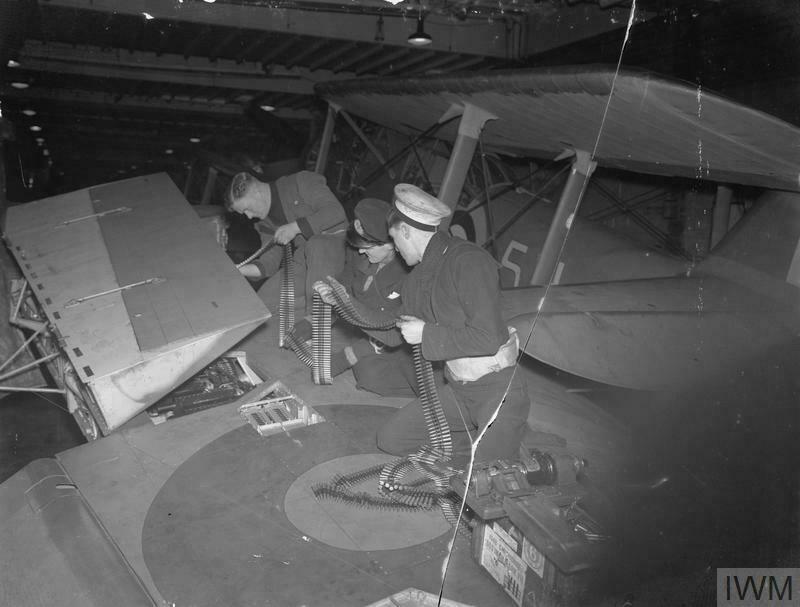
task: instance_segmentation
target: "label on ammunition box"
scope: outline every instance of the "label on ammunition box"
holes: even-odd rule
[[[484,526],[483,540],[480,558],[480,563],[515,601],[517,605],[521,606],[525,584],[526,566],[522,558],[515,553],[492,527]]]
[[[500,525],[495,522],[492,526],[492,529],[497,533],[500,538],[504,540],[509,547],[516,553],[520,552],[519,551],[519,545],[516,539],[505,529]]]
[[[523,537],[522,557],[524,561],[539,577],[543,578],[544,576],[545,556],[529,541]]]

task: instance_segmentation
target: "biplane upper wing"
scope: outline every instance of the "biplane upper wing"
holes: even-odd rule
[[[552,158],[566,149],[578,149],[591,152],[598,165],[649,174],[695,178],[796,191],[800,190],[800,130],[777,118],[714,94],[697,86],[641,71],[623,70],[618,73],[606,66],[580,66],[417,77],[405,79],[364,79],[317,84],[316,91],[326,99],[352,113],[405,133],[420,133],[435,124],[455,105],[472,104],[498,117],[488,123],[481,135],[485,150],[531,157]],[[452,122],[437,132],[437,136],[453,139],[457,132]]]
[[[598,165],[637,172],[757,186],[786,192],[770,192],[720,245],[719,251],[694,270],[693,276],[551,287],[540,315],[535,310],[545,290],[533,287],[504,292],[505,315],[519,328],[527,354],[563,370],[606,383],[634,388],[661,389],[705,379],[736,369],[797,335],[800,216],[797,192],[800,188],[800,129],[777,118],[691,85],[646,72],[582,66],[387,80],[329,83],[317,86],[319,93],[345,110],[409,134],[427,130],[456,106],[472,105],[496,116],[480,131],[484,149],[527,156],[551,158],[568,148],[589,152]],[[435,135],[453,139],[457,132],[455,123],[444,124]]]

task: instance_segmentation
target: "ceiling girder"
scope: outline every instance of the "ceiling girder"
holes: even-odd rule
[[[360,54],[354,56],[339,64],[333,68],[334,73],[340,74],[348,68],[361,62],[372,56],[377,54],[384,49],[380,46],[366,47]]]
[[[216,45],[212,47],[208,54],[212,61],[217,59],[224,49],[234,42],[240,36],[239,32],[234,30],[227,33],[227,35],[223,36]]]
[[[406,54],[406,49],[398,49],[391,53],[382,57],[379,57],[372,61],[359,66],[356,72],[357,77],[375,70],[384,65],[392,63],[394,60],[398,59]]]
[[[162,110],[186,113],[239,116],[243,113],[242,105],[216,103],[208,99],[173,96],[151,97],[98,92],[78,92],[61,89],[45,89],[38,87],[22,91],[6,86],[0,89],[0,94],[6,99],[34,105],[38,102],[65,104],[87,104],[101,106],[111,106],[126,110]],[[306,110],[298,110],[278,107],[271,115],[286,120],[312,120],[312,113]]]
[[[246,57],[253,53],[258,49],[259,49],[269,41],[271,37],[269,33],[263,33],[253,38],[254,39],[236,55],[236,63],[242,63]]]
[[[313,83],[330,81],[336,79],[350,79],[354,77],[354,72],[345,72],[337,76],[330,70],[299,66],[289,68],[274,63],[264,67],[259,63],[220,59],[212,61],[203,57],[192,57],[185,59],[179,54],[157,54],[141,51],[133,53],[91,46],[75,46],[63,43],[44,43],[30,40],[25,43],[21,53],[27,56],[40,59],[55,59],[80,63],[94,63],[135,67],[150,67],[168,70],[180,70],[206,72],[220,72],[238,74],[267,76],[281,78],[307,80]],[[350,45],[344,45],[344,52],[351,50]]]
[[[464,58],[456,55],[447,55],[440,57],[436,58],[432,58],[429,62],[425,64],[426,71],[439,69],[461,60]]]
[[[71,117],[70,132],[74,137],[87,133],[97,136],[110,136],[115,137],[114,133],[125,133],[134,138],[142,138],[146,141],[148,135],[163,136],[169,136],[181,132],[187,133],[186,137],[195,136],[203,136],[197,132],[208,127],[208,122],[193,120],[185,116],[183,120],[171,120],[164,118],[157,118],[144,116],[118,115],[95,115],[81,114]],[[51,137],[55,133],[50,133],[47,127],[52,123],[53,127],[64,123],[64,116],[59,112],[40,114],[38,122],[43,126],[41,137]],[[253,127],[246,124],[227,121],[219,127],[227,134],[236,133],[242,136],[248,136],[255,133]]]
[[[433,58],[436,54],[429,51],[421,51],[418,55],[414,55],[403,61],[394,65],[392,70],[387,69],[380,73],[383,75],[391,71],[395,73],[399,73],[403,70]],[[484,60],[481,56],[480,61]]]
[[[293,55],[290,61],[287,61],[285,65],[288,69],[302,62],[303,60],[317,52],[326,45],[330,43],[330,41],[326,39],[320,39],[315,42],[310,43],[306,49]]]
[[[447,68],[450,71],[459,71],[464,70],[475,65],[483,62],[482,58],[471,57],[467,57],[448,65]]]
[[[194,55],[196,50],[207,46],[209,41],[207,39],[212,31],[211,25],[204,25],[199,32],[195,35],[194,39],[185,46],[183,50],[183,55],[185,60]]]
[[[287,37],[285,40],[269,49],[269,51],[258,59],[262,64],[268,64],[273,58],[278,56],[289,49],[294,44],[297,42],[297,38],[293,37]]]
[[[266,92],[282,92],[309,95],[313,95],[313,80],[291,76],[267,76],[262,68],[251,64],[238,64],[232,60],[218,60],[214,62],[195,57],[184,59],[181,55],[167,54],[157,55],[153,53],[137,51],[132,53],[107,50],[96,47],[74,47],[60,43],[43,44],[28,41],[20,52],[20,60],[26,70],[90,76],[198,86],[208,86]]]
[[[198,2],[168,2],[158,0],[41,0],[41,8],[51,6],[141,17],[146,13],[154,18],[144,25],[160,20],[183,21],[219,27],[232,27],[267,32],[277,32],[350,41],[374,42],[377,29],[377,18],[375,14],[360,14],[336,12],[333,4],[330,13],[290,8],[221,3],[210,4]],[[432,15],[425,20],[425,30],[433,39],[430,50],[515,59],[521,57],[520,51],[528,45],[516,35],[516,48],[511,48],[505,20],[460,20]],[[408,47],[407,37],[416,30],[415,12],[407,16],[386,12],[383,16],[383,45]],[[385,2],[373,2],[373,9],[391,9]]]
[[[337,59],[341,56],[351,51],[356,47],[356,43],[342,43],[340,47],[315,61],[309,65],[309,69],[313,71],[323,67],[324,66],[329,66]]]

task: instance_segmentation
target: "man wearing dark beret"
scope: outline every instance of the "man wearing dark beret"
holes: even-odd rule
[[[348,230],[346,239],[349,247],[344,271],[337,278],[353,299],[366,308],[392,315],[399,309],[401,284],[410,270],[397,255],[388,234],[387,219],[391,207],[387,202],[373,198],[364,198],[354,208],[354,218]],[[393,328],[385,331],[365,330],[361,337],[332,356],[331,371],[334,376],[351,367],[358,387],[385,396],[415,396],[416,382],[410,348],[401,342],[398,329]],[[330,285],[323,280],[313,286],[331,304]],[[395,342],[396,346],[386,346],[387,341]],[[310,326],[305,329],[309,336]]]

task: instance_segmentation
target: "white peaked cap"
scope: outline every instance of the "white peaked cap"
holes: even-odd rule
[[[427,193],[418,187],[411,184],[400,183],[394,187],[394,206],[404,218],[412,220],[408,223],[414,227],[427,226],[434,229],[441,223],[442,219],[451,215],[452,211],[448,206],[437,198]]]

